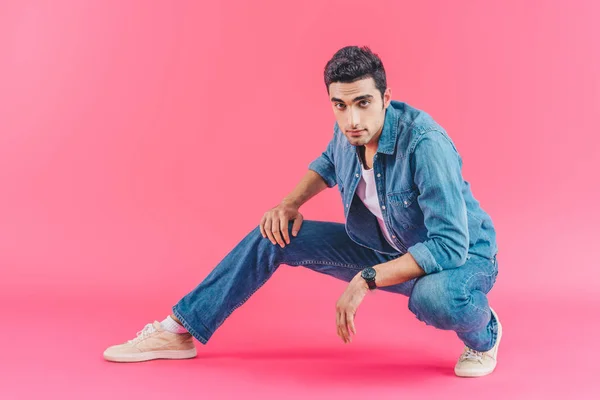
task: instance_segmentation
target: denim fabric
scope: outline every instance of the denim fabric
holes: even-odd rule
[[[239,307],[270,278],[280,265],[301,266],[348,282],[364,268],[389,261],[400,256],[400,253],[390,254],[378,252],[356,243],[348,236],[344,224],[332,222],[305,220],[297,236],[290,236],[290,243],[283,248],[262,237],[259,227],[255,228],[242,239],[209,274],[201,283],[172,307],[173,312],[186,328],[196,339],[205,344],[217,329],[235,309]],[[472,254],[460,268],[447,269],[396,285],[378,289],[409,296],[409,309],[422,321],[437,328],[455,331],[467,346],[473,349],[483,351],[490,349],[496,341],[497,324],[490,311],[486,297],[494,282],[497,274],[497,262],[495,257],[490,259]],[[332,332],[335,323],[332,319]],[[290,221],[289,230],[293,227]]]
[[[441,329],[453,330],[468,347],[481,351],[490,350],[496,341],[497,323],[490,311],[486,295],[492,287],[498,274],[496,235],[491,219],[471,193],[470,185],[461,175],[462,160],[450,137],[428,114],[401,102],[392,101],[386,112],[384,125],[373,162],[378,196],[385,224],[400,252],[393,248],[384,237],[375,216],[364,205],[355,193],[362,173],[357,149],[348,142],[336,123],[333,136],[326,150],[308,166],[321,175],[329,187],[338,186],[345,211],[345,224],[305,220],[297,237],[290,236],[291,243],[283,248],[262,237],[258,226],[245,236],[200,284],[173,306],[173,312],[192,335],[205,344],[225,319],[267,281],[280,265],[302,266],[349,282],[361,269],[394,259],[409,251],[427,275],[401,284],[379,289],[409,296],[409,308],[421,321]]]
[[[385,224],[396,246],[403,253],[409,252],[427,274],[458,267],[465,263],[469,254],[493,260],[497,253],[496,235],[492,220],[472,194],[470,184],[461,176],[462,159],[453,142],[444,129],[425,112],[398,101],[392,101],[386,111],[384,124],[373,163],[378,196]],[[334,134],[325,151],[309,164],[309,168],[321,175],[329,187],[338,186],[345,211],[347,235],[357,243],[377,251],[392,254],[397,252],[384,238],[375,217],[355,194],[362,172],[357,148],[349,143],[336,122],[334,126]]]

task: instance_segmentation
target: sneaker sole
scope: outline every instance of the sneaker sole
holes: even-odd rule
[[[196,348],[186,350],[171,350],[153,351],[131,354],[121,354],[112,356],[104,353],[104,359],[115,362],[137,362],[148,361],[156,359],[187,359],[196,357],[197,353]]]
[[[465,371],[460,372],[455,369],[455,375],[459,377],[464,377],[468,378],[473,377],[480,377],[488,375],[492,373],[496,369],[494,364],[494,368],[488,371],[479,371],[475,372]],[[497,363],[497,356],[501,338],[502,336],[502,326],[500,322],[496,313],[494,311],[494,315],[497,321],[498,325],[498,332],[496,348],[496,353],[494,357]]]

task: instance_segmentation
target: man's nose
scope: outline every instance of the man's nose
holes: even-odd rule
[[[349,121],[351,129],[355,129],[359,124],[360,123],[360,119],[358,110],[351,109],[349,113]]]

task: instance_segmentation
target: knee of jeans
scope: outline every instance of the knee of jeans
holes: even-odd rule
[[[415,314],[417,318],[427,324],[442,329],[449,329],[457,331],[468,329],[470,322],[465,313],[465,307],[468,303],[468,299],[462,299],[460,295],[453,290],[438,279],[423,279],[430,276],[427,276],[420,279],[416,282],[411,294],[408,305],[411,312]]]
[[[267,257],[269,264],[276,267],[281,263],[282,255],[285,248],[282,249],[278,243],[273,244],[268,237],[263,237],[259,226],[258,226],[247,235],[246,239],[255,246],[256,251],[260,254]]]

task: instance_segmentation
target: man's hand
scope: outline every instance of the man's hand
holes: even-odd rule
[[[352,341],[350,334],[356,335],[356,329],[354,323],[354,319],[358,308],[368,291],[369,291],[368,286],[364,279],[358,273],[352,280],[336,304],[336,317],[337,333],[344,342],[344,343],[348,343]]]
[[[288,224],[290,220],[294,220],[292,228],[292,234],[296,236],[302,224],[303,220],[302,214],[298,212],[298,207],[292,203],[282,201],[280,204],[265,213],[262,218],[260,224],[261,233],[264,238],[268,237],[272,244],[278,244],[283,248],[285,245],[290,243]]]

